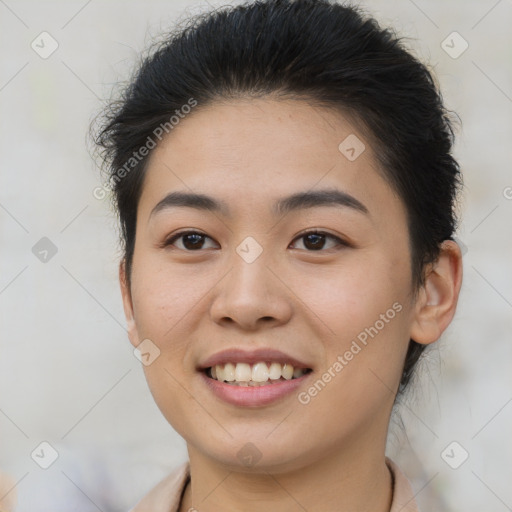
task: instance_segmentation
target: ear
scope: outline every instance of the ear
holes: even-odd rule
[[[438,260],[433,264],[426,277],[425,282],[418,294],[410,336],[415,341],[421,344],[429,344],[438,340],[443,332],[449,325],[455,313],[462,281],[462,255],[458,244],[451,240],[446,240],[441,245],[441,250]]]
[[[126,270],[126,263],[124,259],[120,262],[119,271],[119,279],[122,297],[124,311],[127,323],[128,336],[131,343],[134,347],[138,346],[140,342],[138,333],[134,317],[133,304],[131,294],[130,286],[127,279]]]

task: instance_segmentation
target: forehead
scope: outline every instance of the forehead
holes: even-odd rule
[[[371,210],[375,204],[387,205],[389,213],[402,214],[403,210],[388,183],[383,179],[371,144],[347,117],[335,110],[313,106],[304,101],[257,99],[214,103],[206,107],[198,106],[189,116],[182,119],[152,152],[149,158],[140,204],[141,215],[148,217],[152,208],[170,192],[175,191],[208,194],[227,204],[232,214],[240,206],[257,206],[297,192],[312,191],[316,189],[337,189],[354,197]]]

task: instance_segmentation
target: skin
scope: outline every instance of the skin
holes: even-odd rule
[[[16,485],[17,483],[14,478],[10,475],[6,473],[0,471],[0,510],[3,512],[10,512],[14,510],[17,504],[17,492]]]
[[[131,282],[128,286],[123,262],[120,267],[120,281],[130,341],[135,346],[148,338],[161,350],[159,358],[144,368],[149,387],[163,415],[187,443],[191,469],[191,484],[186,489],[180,512],[194,508],[202,512],[229,511],[390,511],[392,479],[385,463],[385,445],[391,411],[410,337],[423,344],[435,342],[453,319],[462,279],[462,255],[456,243],[444,241],[438,261],[428,269],[428,279],[415,297],[412,285],[406,208],[380,172],[371,144],[349,119],[332,110],[314,107],[304,101],[263,99],[222,101],[196,110],[185,119],[152,151],[139,204]],[[397,301],[403,309],[306,405],[300,403],[295,392],[271,405],[254,408],[235,407],[220,400],[205,386],[196,368],[207,357],[226,348],[274,347],[310,364],[316,380],[346,351],[359,333],[373,324]],[[367,206],[368,216],[349,207],[322,206],[274,216],[270,207],[280,196],[331,187],[348,193]],[[181,206],[165,209],[151,216],[151,210],[171,191],[203,193],[227,202],[232,217]],[[352,133],[365,142],[366,150],[354,161],[349,161],[338,149],[339,144]],[[258,241],[264,252],[249,265],[234,249],[249,235]],[[299,236],[315,228],[348,242],[344,246],[327,237],[319,250],[312,249],[311,239]],[[259,461],[248,469],[236,455],[250,441],[262,453]],[[189,229],[205,234],[202,247],[182,238],[165,247],[169,235]]]

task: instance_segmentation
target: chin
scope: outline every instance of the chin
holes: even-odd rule
[[[217,442],[214,446],[205,446],[200,450],[195,443],[196,450],[211,459],[214,463],[223,465],[230,471],[253,473],[281,473],[299,468],[306,464],[309,458],[306,453],[297,453],[296,449],[300,444],[287,438],[287,443],[283,444],[281,439],[277,438],[271,442],[264,439],[268,432],[261,436],[261,441],[251,435],[240,438],[234,437],[220,446]]]

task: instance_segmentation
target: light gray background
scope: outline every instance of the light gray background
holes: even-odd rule
[[[117,279],[118,252],[114,218],[107,200],[96,200],[92,193],[101,180],[86,148],[87,126],[116,81],[127,78],[141,51],[179,18],[223,4],[186,1],[28,1],[0,0],[0,344],[0,468],[18,482],[19,512],[120,511],[128,509],[163,476],[187,457],[184,442],[163,419],[148,390],[141,367],[127,339]],[[512,387],[512,258],[512,50],[512,4],[511,0],[445,1],[400,0],[363,2],[381,23],[412,39],[408,46],[432,66],[440,82],[447,107],[458,112],[463,121],[455,150],[465,176],[466,190],[462,207],[463,221],[458,236],[466,247],[464,281],[456,318],[421,368],[421,376],[400,412],[404,427],[395,416],[388,451],[410,477],[420,505],[425,511],[512,511],[511,465]],[[60,457],[45,471],[30,456],[42,441],[50,442]],[[45,30],[60,44],[50,58],[42,59],[30,45]],[[455,30],[470,44],[467,50],[455,60],[440,45]],[[31,251],[41,237],[48,237],[59,251],[44,264]],[[458,443],[448,457],[440,455],[453,440]],[[450,467],[460,461],[465,449],[470,456],[457,470]],[[449,44],[460,49],[460,40]]]

